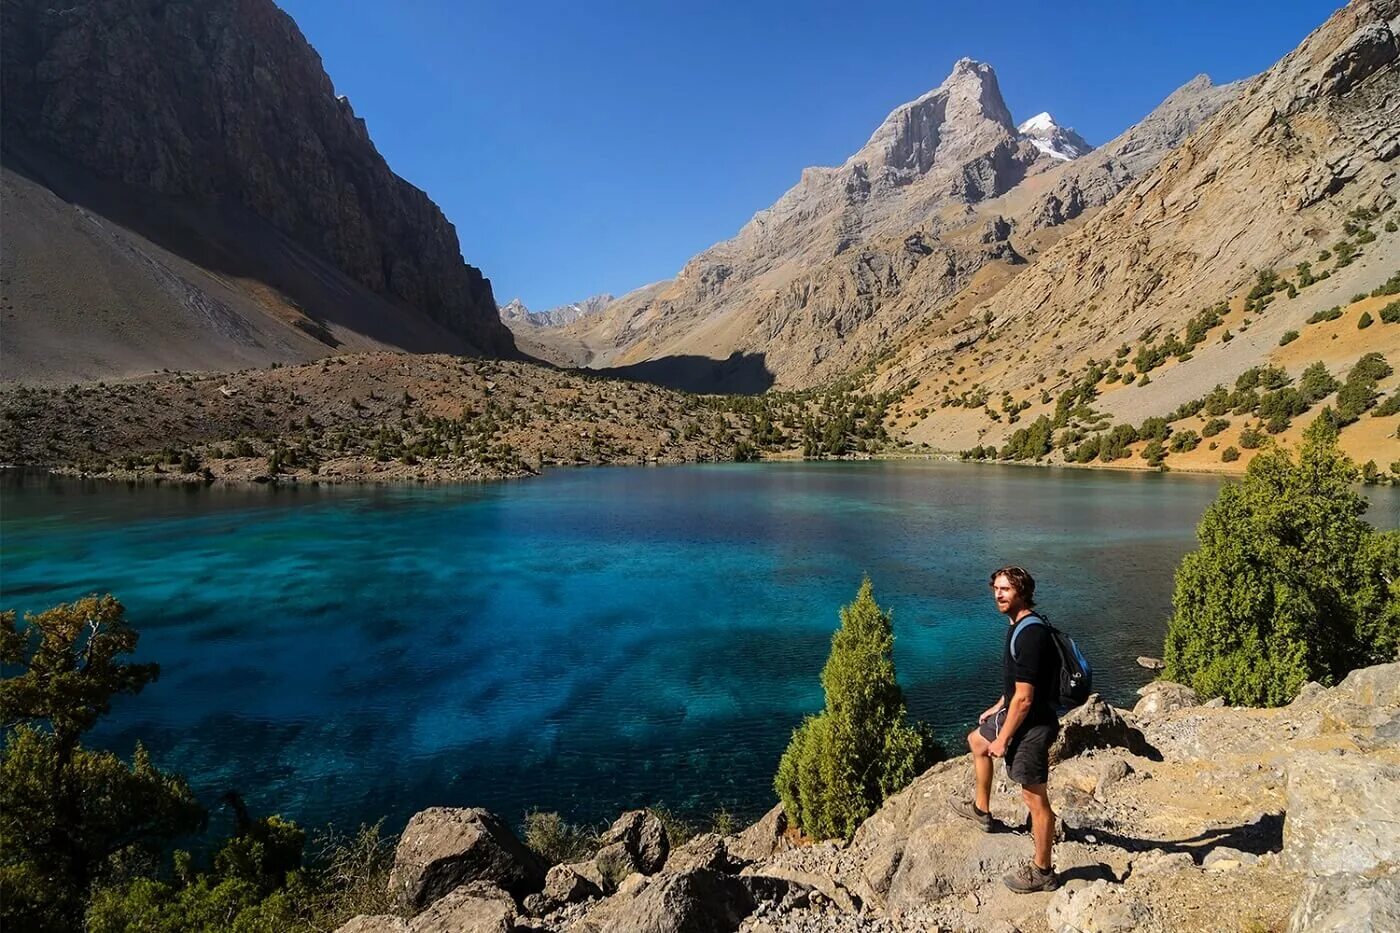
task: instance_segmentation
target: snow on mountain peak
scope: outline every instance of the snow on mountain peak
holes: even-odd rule
[[[1049,112],[1041,112],[1020,124],[1017,131],[1029,140],[1039,151],[1052,158],[1064,161],[1069,161],[1087,154],[1093,148],[1071,128],[1060,127]]]
[[[1037,131],[1046,132],[1058,127],[1049,112],[1041,112],[1027,120],[1018,126],[1018,131],[1024,134],[1032,133]]]

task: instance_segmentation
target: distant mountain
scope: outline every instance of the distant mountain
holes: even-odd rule
[[[615,300],[614,296],[606,293],[590,297],[582,301],[559,306],[542,312],[530,311],[517,297],[500,308],[500,318],[509,327],[520,326],[534,328],[562,327],[603,310]]]
[[[268,0],[191,0],[181,3],[4,1],[2,14],[3,150],[5,344],[2,377],[56,380],[123,376],[159,368],[219,369],[311,358],[337,350],[389,347],[496,355],[514,355],[513,339],[497,315],[489,281],[462,260],[455,230],[428,196],[390,171],[346,98],[337,95],[317,55],[288,16]]]
[[[964,57],[938,87],[891,112],[862,147],[838,167],[804,169],[799,182],[770,208],[759,212],[733,237],[691,258],[676,278],[625,294],[599,314],[543,335],[555,358],[598,367],[625,367],[665,382],[667,370],[715,375],[720,381],[671,380],[692,389],[727,389],[726,374],[765,371],[778,385],[807,386],[845,374],[959,296],[1002,284],[1059,234],[1044,230],[1104,201],[1142,170],[1140,164],[1088,171],[1079,186],[1087,194],[1075,205],[1060,204],[1058,217],[1045,224],[1044,196],[1085,160],[1098,157],[1078,135],[1033,117],[1025,131],[1013,124],[991,66]],[[1165,134],[1146,134],[1138,141],[1143,162],[1153,162],[1170,148]],[[1188,122],[1213,112],[1208,104],[1192,110],[1177,99],[1170,109]],[[724,368],[696,365],[697,361],[726,361]]]
[[[1062,128],[1054,120],[1050,113],[1042,112],[1018,125],[1017,131],[1027,137],[1040,151],[1049,156],[1064,161],[1069,161],[1087,154],[1093,147],[1071,128]]]
[[[1053,415],[1057,397],[1097,361],[1129,375],[1096,385],[1094,407],[1119,422],[1138,424],[1148,417],[1166,415],[1255,365],[1280,365],[1296,378],[1303,366],[1320,358],[1339,375],[1370,349],[1400,361],[1400,331],[1358,330],[1363,305],[1372,313],[1389,299],[1376,290],[1400,267],[1400,234],[1395,233],[1394,212],[1400,200],[1400,36],[1400,0],[1352,0],[1266,72],[1237,86],[1213,88],[1203,76],[1186,85],[1129,133],[1050,174],[1021,195],[1015,228],[1018,237],[1054,236],[1020,273],[999,288],[972,295],[956,310],[901,340],[878,369],[875,387],[910,386],[908,438],[947,450],[997,444],[1044,413]],[[1188,320],[1214,307],[1221,318],[1191,349],[1168,352],[1145,380],[1131,362],[1142,349],[1185,333]],[[1394,447],[1394,417],[1350,427],[1343,439],[1372,432],[1372,452]],[[1267,307],[1246,297],[1263,272],[1291,284],[1264,289]],[[1232,428],[1212,441],[1222,449],[1237,442],[1249,413],[1236,411]],[[1332,307],[1350,309],[1341,330],[1311,326]],[[1012,419],[1003,410],[1023,402]]]

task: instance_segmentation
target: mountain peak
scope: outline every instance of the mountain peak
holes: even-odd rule
[[[956,162],[985,149],[990,137],[1015,134],[1009,112],[1001,95],[995,72],[990,65],[964,57],[957,60],[948,76],[936,88],[892,111],[859,152],[848,159],[848,164],[862,162],[871,167],[886,167],[899,172],[926,173],[936,159]]]
[[[1051,158],[1063,161],[1069,161],[1087,154],[1094,148],[1071,128],[1061,127],[1048,111],[1042,111],[1020,124],[1016,131],[1025,137],[1043,153]]]

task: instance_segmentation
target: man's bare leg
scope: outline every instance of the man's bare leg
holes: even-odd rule
[[[993,773],[993,762],[988,753],[989,743],[979,731],[975,730],[967,736],[974,766],[975,778],[975,789],[974,804],[980,810],[987,813],[990,809],[990,795]]]
[[[1055,828],[1055,816],[1048,797],[1046,783],[1026,786],[1022,788],[1023,798],[1030,811],[1034,844],[1034,861],[1037,867],[1048,871],[1052,866],[1052,850]]]

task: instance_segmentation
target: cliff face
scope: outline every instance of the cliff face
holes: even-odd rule
[[[462,260],[454,227],[424,193],[391,172],[346,99],[337,97],[318,57],[291,19],[268,0],[227,0],[83,2],[55,5],[39,0],[5,0],[3,11],[3,126],[7,149],[18,143],[74,161],[100,178],[181,203],[230,206],[253,215],[373,293],[413,307],[481,353],[507,356],[515,351],[509,332],[499,321],[489,281]]]

